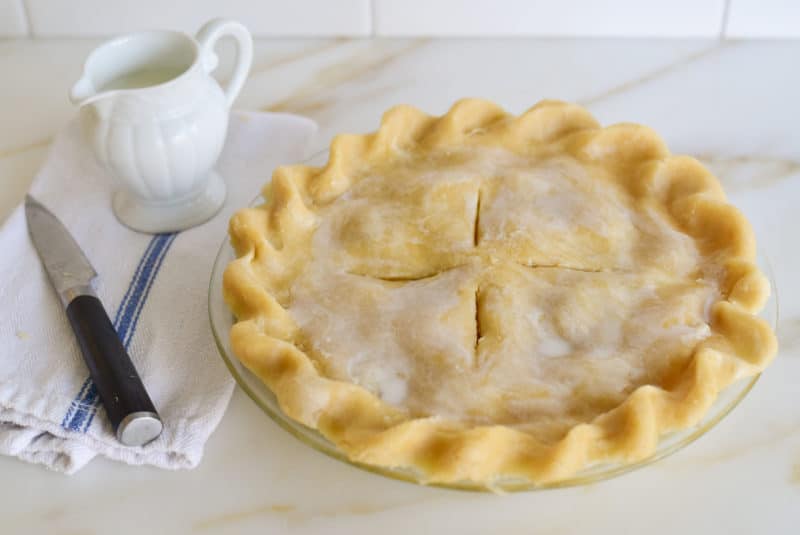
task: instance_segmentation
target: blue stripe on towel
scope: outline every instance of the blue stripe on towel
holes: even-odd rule
[[[128,349],[137,326],[139,318],[144,307],[145,302],[167,252],[175,238],[176,233],[165,235],[169,237],[163,245],[162,253],[158,256],[152,269],[152,275],[148,280],[142,296],[139,302],[139,306],[135,308],[135,314],[131,320],[125,325],[118,329],[119,336],[123,341],[125,348]],[[81,431],[86,432],[91,424],[97,412],[100,402],[95,388],[92,396],[89,400],[89,406],[87,408],[89,416]]]
[[[151,240],[138,264],[131,281],[115,315],[114,327],[125,347],[129,347],[140,315],[154,281],[168,251],[177,233],[155,235]],[[99,400],[97,390],[91,379],[87,378],[66,413],[61,425],[67,430],[85,432],[90,426],[99,405]]]

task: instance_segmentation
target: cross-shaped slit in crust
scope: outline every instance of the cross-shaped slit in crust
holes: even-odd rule
[[[471,226],[471,242],[462,256],[449,265],[432,265],[416,273],[402,274],[394,274],[390,270],[382,273],[380,269],[359,270],[348,270],[349,274],[379,281],[400,285],[433,279],[453,270],[465,267],[473,262],[481,266],[477,271],[473,302],[474,310],[474,323],[473,327],[474,339],[472,351],[472,368],[477,371],[483,364],[479,347],[485,334],[485,326],[482,322],[488,312],[482,310],[483,305],[480,285],[485,281],[486,272],[493,265],[516,265],[534,270],[539,269],[560,269],[588,273],[608,271],[613,272],[624,272],[625,270],[616,268],[604,269],[560,264],[556,263],[542,264],[527,262],[520,258],[516,258],[510,251],[494,250],[491,243],[483,243],[481,224],[481,210],[484,206],[483,181],[481,180],[473,191]]]

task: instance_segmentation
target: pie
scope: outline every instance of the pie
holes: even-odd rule
[[[765,304],[771,286],[755,264],[755,240],[748,221],[728,202],[718,181],[694,158],[670,155],[663,141],[648,127],[626,123],[602,128],[583,107],[547,100],[516,117],[487,101],[469,99],[457,102],[444,117],[432,117],[408,105],[389,109],[375,134],[336,136],[324,168],[296,165],[278,168],[263,192],[266,203],[239,211],[230,222],[230,237],[238,256],[224,271],[224,295],[237,320],[230,333],[234,354],[273,391],[285,415],[322,433],[355,463],[411,470],[422,483],[472,483],[492,488],[510,479],[545,484],[569,478],[590,465],[611,461],[629,463],[652,455],[661,435],[697,424],[723,388],[742,377],[758,374],[776,354],[776,337],[767,323],[756,316]]]

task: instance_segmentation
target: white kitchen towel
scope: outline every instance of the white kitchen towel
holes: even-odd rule
[[[130,464],[147,464],[170,469],[195,467],[201,459],[204,444],[221,419],[233,390],[233,381],[218,353],[209,326],[207,307],[210,273],[215,256],[226,235],[228,219],[237,208],[247,205],[278,165],[303,160],[317,126],[311,120],[286,114],[240,113],[231,116],[226,147],[217,166],[229,189],[222,211],[206,224],[175,234],[145,235],[130,230],[118,223],[111,210],[111,185],[107,174],[98,166],[80,136],[77,122],[70,123],[56,139],[30,191],[66,225],[100,275],[96,289],[164,421],[163,435],[144,447],[125,447],[116,441],[56,294],[51,287],[29,237],[23,207],[17,207],[0,229],[0,452],[68,473],[76,472],[98,454]]]

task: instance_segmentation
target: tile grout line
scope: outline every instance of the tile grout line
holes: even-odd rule
[[[722,15],[720,30],[718,38],[722,40],[726,39],[728,20],[729,22],[730,9],[732,0],[724,0]]]
[[[370,27],[369,35],[374,38],[377,34],[376,25],[376,4],[377,0],[369,0],[368,5],[368,15]]]
[[[27,38],[32,38],[33,36],[31,20],[26,0],[17,0],[19,5],[25,27],[25,34]]]

